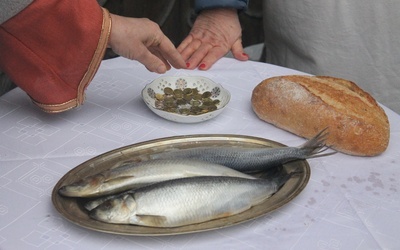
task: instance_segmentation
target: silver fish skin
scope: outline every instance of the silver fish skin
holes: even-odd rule
[[[160,159],[158,160],[152,160],[136,163],[128,163],[102,172],[91,176],[86,177],[74,183],[64,186],[59,189],[59,194],[63,196],[72,197],[97,197],[105,195],[113,194],[147,185],[153,183],[171,179],[198,176],[235,176],[245,178],[256,178],[221,165],[197,160],[183,159]]]
[[[196,159],[213,163],[220,164],[245,173],[251,173],[264,171],[294,160],[299,160],[330,155],[337,152],[321,154],[323,152],[327,149],[325,146],[325,139],[328,134],[323,130],[314,137],[298,147],[261,148],[250,148],[228,147],[200,147],[167,151],[151,155],[151,159],[174,159],[179,158]]]
[[[105,202],[89,212],[89,216],[94,219],[107,223],[122,224],[131,224],[152,227],[176,227],[194,224],[229,216],[240,213],[249,209],[253,206],[261,203],[273,195],[293,174],[286,174],[272,179],[248,179],[237,177],[211,176],[203,176],[170,180],[158,183],[137,189],[131,193],[126,193],[118,196]]]
[[[84,203],[84,207],[87,211],[91,211],[92,210],[103,203],[111,199],[113,199],[117,197],[119,195],[131,193],[136,189],[131,189],[121,193],[106,195],[92,199]]]

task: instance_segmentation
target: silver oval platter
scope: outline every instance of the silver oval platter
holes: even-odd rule
[[[82,200],[78,198],[70,198],[61,196],[57,193],[61,186],[69,184],[87,176],[95,174],[113,167],[117,164],[128,161],[146,161],[153,154],[171,150],[176,150],[195,147],[219,147],[223,146],[240,147],[283,147],[283,144],[277,142],[262,138],[239,135],[189,135],[185,136],[180,136],[164,138],[138,143],[113,150],[93,158],[77,166],[65,174],[58,182],[55,186],[52,193],[52,201],[54,206],[61,215],[72,223],[91,230],[115,234],[143,236],[173,235],[198,232],[223,228],[255,219],[279,208],[288,203],[298,195],[306,186],[310,177],[310,167],[306,160],[299,160],[284,164],[281,171],[291,172],[295,170],[302,173],[288,180],[282,188],[270,198],[264,202],[245,211],[239,214],[202,223],[179,227],[171,228],[160,228],[129,225],[109,224],[91,219],[82,205]]]

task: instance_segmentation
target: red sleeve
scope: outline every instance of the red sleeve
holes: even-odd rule
[[[111,19],[107,10],[101,8],[96,1],[78,0],[74,1],[66,0],[51,1],[45,0],[36,0],[26,8],[0,26],[0,67],[19,87],[25,91],[40,108],[47,112],[59,112],[67,110],[82,104],[84,100],[84,91],[94,76],[102,60],[107,44],[111,28]]]

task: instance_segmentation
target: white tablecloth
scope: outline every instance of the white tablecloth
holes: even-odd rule
[[[259,120],[251,109],[250,100],[252,89],[264,79],[272,76],[301,73],[292,70],[256,62],[241,62],[231,59],[222,59],[209,71],[170,70],[167,75],[202,75],[219,82],[231,92],[232,98],[226,110],[215,119],[200,124],[179,124],[159,118],[146,107],[140,96],[141,88],[160,75],[148,72],[141,64],[121,58],[103,61],[98,73],[88,88],[86,103],[80,108],[62,114],[47,114],[40,111],[31,102],[25,93],[18,88],[0,97],[0,250],[27,249],[86,249],[251,249],[395,249],[400,247],[400,168],[399,164],[400,140],[400,116],[384,107],[391,124],[391,137],[388,149],[380,156],[369,158],[351,156],[339,153],[332,156],[307,160],[311,168],[311,178],[303,192],[284,207],[255,220],[231,227],[213,231],[175,236],[149,237],[125,236],[102,233],[82,228],[64,219],[51,204],[51,192],[58,180],[71,169],[83,162],[100,154],[123,146],[158,138],[188,134],[237,134],[262,137],[293,146],[303,143],[303,139]]]

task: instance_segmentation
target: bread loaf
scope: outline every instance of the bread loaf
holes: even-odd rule
[[[327,139],[327,145],[341,152],[352,155],[365,156],[372,156],[377,155],[385,151],[389,143],[390,129],[389,122],[386,114],[373,97],[364,91],[353,82],[343,79],[325,76],[313,76],[291,75],[270,78],[265,80],[255,87],[252,94],[252,108],[259,118],[280,128],[284,129],[302,137],[309,139],[323,129],[328,128],[329,135]]]

